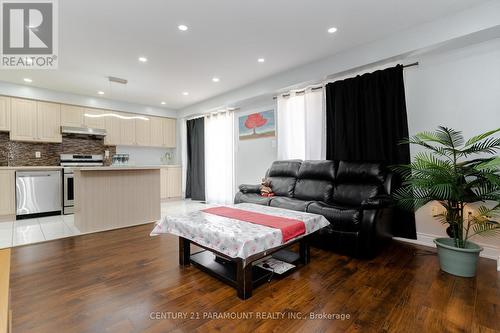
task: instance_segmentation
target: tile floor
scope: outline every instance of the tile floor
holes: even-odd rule
[[[16,246],[34,243],[73,236],[81,234],[81,232],[75,227],[74,222],[73,215],[60,215],[55,216],[22,220],[7,222],[0,222],[0,249]],[[166,202],[161,204],[161,216],[185,213],[205,207],[204,203],[188,200],[179,200]]]

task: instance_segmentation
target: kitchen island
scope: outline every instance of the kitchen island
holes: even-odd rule
[[[90,167],[74,168],[75,210],[74,219],[76,227],[83,233],[107,230],[153,222],[159,220],[161,215],[160,190],[160,166],[137,166],[112,167]]]

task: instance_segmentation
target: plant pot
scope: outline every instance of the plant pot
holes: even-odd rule
[[[464,277],[475,277],[479,254],[483,249],[478,245],[469,241],[467,243],[466,248],[458,248],[454,246],[454,240],[451,238],[438,238],[433,241],[437,246],[441,270],[442,270],[453,275]]]

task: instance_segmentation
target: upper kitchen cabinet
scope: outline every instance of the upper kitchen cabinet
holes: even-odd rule
[[[85,121],[84,116],[86,109],[82,107],[69,105],[64,105],[64,103],[61,107],[61,126],[80,127],[85,127]]]
[[[36,141],[47,142],[53,142],[58,143],[62,142],[61,129],[60,130],[61,122],[61,104],[42,102],[37,102],[37,132]]]
[[[136,128],[135,119],[120,119],[120,144],[123,145],[136,145]],[[126,118],[131,116],[125,114],[118,114]]]
[[[0,131],[10,131],[10,126],[11,106],[11,99],[10,97],[0,96]]]
[[[176,120],[174,119],[168,118],[164,118],[162,119],[163,125],[163,146],[166,147],[171,148],[175,148],[176,146]]]
[[[13,98],[11,100],[11,124],[10,139],[16,141],[36,141],[37,135],[37,101]]]
[[[106,125],[105,121],[106,123],[105,117],[102,116],[106,113],[104,110],[93,109],[87,108],[84,113],[84,123],[86,127],[91,128],[101,129],[105,129]]]
[[[43,102],[13,98],[11,102],[11,124],[10,139],[14,141],[50,142],[60,143],[62,140],[60,129],[61,123],[61,115],[60,104]]]
[[[107,112],[109,115],[105,117],[105,123],[106,135],[104,139],[104,144],[112,146],[121,144],[121,119],[115,115],[119,115],[115,112]]]
[[[150,135],[151,123],[150,117],[142,117],[139,119],[135,119],[135,127],[136,145],[143,146],[150,146],[151,144],[151,139]]]
[[[150,117],[150,145],[154,147],[162,147],[163,145],[163,119],[159,117]]]

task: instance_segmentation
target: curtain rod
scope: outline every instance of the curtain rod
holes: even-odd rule
[[[240,110],[239,106],[235,108],[231,108],[225,109],[225,110],[221,108],[217,108],[218,111],[211,111],[203,113],[194,114],[184,118],[183,119],[187,121],[187,120],[191,120],[204,117],[215,113],[228,111],[230,112],[234,112]]]
[[[406,68],[420,65],[418,61],[416,62],[404,65],[401,67]],[[321,89],[326,86],[324,85],[319,85],[321,86],[312,87],[311,89],[312,91]],[[296,91],[295,90],[295,94],[303,94],[308,89],[302,89],[304,90]],[[283,97],[289,97],[290,95],[290,93],[286,93],[281,95]],[[278,96],[273,96],[273,100],[276,100]]]

